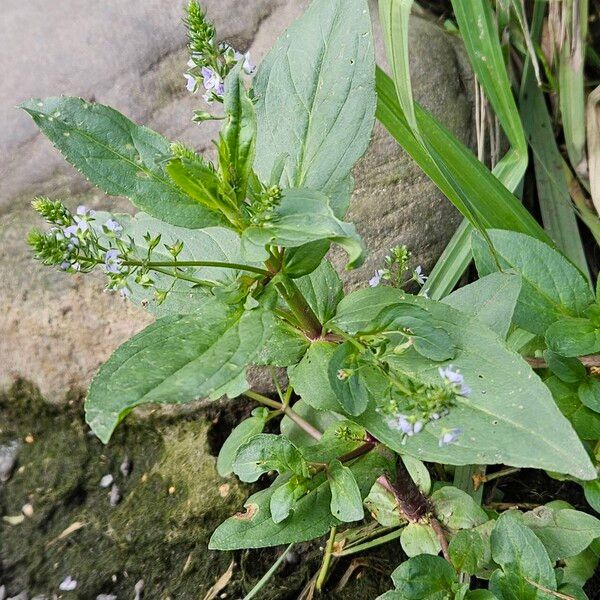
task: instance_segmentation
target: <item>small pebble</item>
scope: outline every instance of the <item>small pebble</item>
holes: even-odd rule
[[[28,600],[28,595],[27,591],[23,591],[18,594],[19,595],[12,597],[6,599],[8,600]]]
[[[72,578],[71,576],[67,576],[59,585],[59,590],[64,591],[72,591],[76,589],[77,585],[77,581],[73,579]]]
[[[4,445],[0,445],[0,482],[6,482],[10,477],[15,467],[19,450],[21,444],[16,440],[14,440]]]
[[[111,507],[115,507],[120,502],[121,498],[122,498],[121,493],[117,485],[113,483],[109,496],[109,500]]]
[[[132,461],[127,457],[126,456],[120,466],[120,470],[121,474],[125,477],[129,476],[132,470]]]
[[[34,513],[34,509],[33,507],[30,503],[26,503],[21,509],[23,514],[27,517],[32,517]]]
[[[106,488],[110,487],[113,483],[114,482],[114,478],[112,474],[107,474],[102,477],[100,481],[100,487],[102,488]]]
[[[1,585],[0,588],[0,600],[5,600],[6,596],[6,589],[4,585]]]
[[[117,596],[112,594],[101,594],[96,597],[96,600],[117,600]]]
[[[284,560],[287,564],[295,566],[296,565],[300,562],[300,557],[298,553],[291,551],[285,556]]]
[[[25,442],[28,444],[32,444],[34,441],[34,437],[32,434],[28,434],[25,438]]]
[[[44,595],[36,595],[38,596],[34,596],[31,600],[49,600],[48,596]]]
[[[143,591],[144,591],[144,580],[142,579],[135,584],[134,590],[135,592],[135,596],[134,600],[141,600]]]
[[[173,495],[175,493],[176,489],[174,486],[170,486],[168,490],[168,494],[171,495]]]

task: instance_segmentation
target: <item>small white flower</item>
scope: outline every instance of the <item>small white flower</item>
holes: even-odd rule
[[[113,219],[110,219],[106,221],[105,226],[106,229],[111,232],[117,236],[123,231],[123,227],[121,226],[119,222]]]
[[[62,591],[72,591],[76,589],[77,585],[77,581],[73,579],[72,578],[71,576],[67,576],[59,585],[59,589]]]
[[[256,66],[251,60],[249,51],[244,54],[236,51],[234,55],[234,59],[238,62],[243,60],[243,64],[242,67],[245,73],[249,75],[255,72]]]
[[[442,447],[450,444],[456,442],[459,438],[462,432],[462,430],[458,428],[454,428],[449,430],[445,430],[440,438],[438,443],[439,447]]]
[[[121,273],[122,261],[119,251],[116,249],[110,249],[105,253],[105,257],[104,259],[106,272],[111,273]]]
[[[427,281],[428,277],[423,271],[421,266],[420,265],[416,267],[414,271],[413,276],[416,282],[420,285],[422,285]]]

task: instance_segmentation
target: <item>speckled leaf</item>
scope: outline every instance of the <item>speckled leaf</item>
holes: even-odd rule
[[[285,155],[285,164],[280,183],[286,187],[306,187],[322,191],[331,197],[335,213],[341,217],[345,212],[348,196],[346,189],[351,170],[368,146],[373,125],[376,101],[375,90],[375,65],[370,16],[366,0],[314,0],[306,11],[278,40],[261,65],[254,82],[254,91],[257,98],[258,135],[255,168],[263,180],[269,180],[274,164]]]
[[[497,333],[503,340],[507,336],[521,288],[521,279],[517,274],[499,273],[493,273],[453,292],[441,301],[447,304],[478,319]]]
[[[170,155],[170,144],[164,137],[146,127],[138,126],[116,110],[100,104],[89,103],[79,98],[67,97],[52,97],[44,99],[31,99],[20,105],[30,115],[41,130],[62,153],[69,162],[79,170],[93,183],[109,195],[128,197],[136,206],[155,217],[169,223],[189,228],[197,228],[220,225],[223,221],[220,215],[205,208],[181,191],[165,173],[164,158]]]
[[[268,310],[260,308],[247,312],[233,311],[217,302],[205,302],[196,314],[163,317],[119,347],[102,367],[92,382],[85,404],[86,420],[94,432],[104,443],[108,442],[117,424],[138,405],[153,403],[185,403],[203,397],[215,399],[225,394],[233,398],[249,388],[245,378],[245,367],[253,358],[270,332],[272,315]]]
[[[554,404],[548,390],[520,356],[506,348],[497,335],[480,322],[442,303],[408,295],[392,288],[379,287],[356,291],[342,300],[332,324],[350,333],[366,329],[383,308],[402,302],[411,302],[428,312],[433,320],[442,322],[458,351],[451,363],[465,376],[465,383],[473,390],[468,398],[460,397],[448,417],[427,425],[422,433],[410,439],[403,446],[401,433],[389,428],[385,418],[372,403],[363,414],[354,419],[376,437],[398,452],[411,454],[424,460],[453,464],[492,464],[501,463],[517,466],[529,466],[567,473],[582,479],[595,478],[595,472],[586,452],[571,426]],[[426,360],[414,352],[410,351],[393,359],[393,367],[415,375],[426,381],[439,382],[438,363]],[[459,427],[464,431],[456,443],[440,448],[437,441],[443,428]]]
[[[279,477],[270,488],[261,491],[251,496],[245,504],[246,512],[238,514],[228,519],[216,529],[210,541],[209,549],[229,550],[272,546],[310,540],[324,535],[332,526],[341,524],[330,512],[331,492],[325,473],[321,472],[311,479],[310,491],[296,502],[292,514],[279,524],[274,523],[270,510],[270,500],[274,492],[287,481],[287,477]],[[377,477],[391,467],[388,456],[377,449],[348,464],[358,484],[362,497],[366,496]]]

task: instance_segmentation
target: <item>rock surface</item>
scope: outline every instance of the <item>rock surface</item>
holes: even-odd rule
[[[72,206],[82,203],[95,208],[126,209],[127,202],[108,198],[90,188],[38,132],[29,118],[13,107],[30,96],[77,95],[113,106],[135,120],[146,124],[170,138],[187,142],[202,151],[210,152],[214,125],[192,125],[190,116],[201,100],[186,93],[183,76],[186,60],[184,29],[181,22],[183,2],[106,0],[100,3],[60,0],[49,5],[41,1],[4,0],[0,25],[0,70],[3,74],[0,99],[0,300],[4,309],[0,318],[0,386],[8,384],[15,376],[24,376],[35,382],[50,399],[62,399],[71,388],[85,388],[94,372],[115,348],[151,321],[146,313],[102,292],[103,282],[92,277],[68,277],[33,263],[24,241],[27,230],[36,223],[28,204],[36,193],[64,199]],[[349,286],[364,284],[391,246],[405,242],[413,251],[416,261],[429,270],[459,221],[456,212],[383,129],[377,125],[371,147],[356,171],[356,189],[350,212],[373,254],[364,267],[346,276]],[[455,43],[433,23],[414,17],[411,38],[415,96],[467,143],[472,137],[471,85],[469,72]],[[209,16],[215,20],[220,36],[241,50],[249,49],[259,61],[278,35],[307,6],[305,0],[203,0]]]

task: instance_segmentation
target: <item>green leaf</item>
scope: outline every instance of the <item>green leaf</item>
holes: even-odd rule
[[[443,486],[434,492],[431,497],[436,515],[442,524],[450,530],[471,529],[486,523],[489,519],[486,513],[474,500],[470,495],[463,491],[452,486]]]
[[[404,562],[393,572],[391,576],[397,591],[403,600],[440,600],[453,591],[453,585],[457,580],[456,573],[450,564],[440,556],[424,555],[414,557]]]
[[[344,420],[343,416],[331,411],[319,410],[315,409],[304,400],[300,400],[293,405],[294,411],[310,423],[316,428],[321,431],[327,431]],[[280,431],[284,435],[298,447],[302,449],[303,454],[308,460],[312,460],[312,455],[308,453],[308,447],[312,445],[317,445],[318,441],[307,433],[297,425],[288,417],[284,416],[280,423]]]
[[[228,263],[244,263],[241,256],[239,235],[232,230],[221,227],[212,227],[201,229],[191,229],[170,225],[139,211],[134,217],[122,214],[97,213],[95,227],[102,236],[101,225],[109,218],[115,218],[123,228],[122,236],[129,236],[133,239],[137,253],[142,258],[146,256],[149,244],[145,237],[148,232],[153,239],[160,235],[162,241],[152,252],[152,261],[173,261],[173,257],[165,247],[165,244],[170,246],[183,241],[183,248],[176,259],[180,261],[214,261]],[[171,275],[152,271],[151,276],[157,289],[170,290],[165,301],[159,304],[154,295],[154,290],[142,287],[130,278],[128,284],[131,290],[131,301],[144,307],[158,317],[177,314],[186,314],[195,312],[209,297],[210,286],[217,285],[225,287],[234,284],[241,272],[235,269],[220,267],[184,267],[177,270],[180,275],[206,282],[206,286],[200,286],[181,277],[174,282]],[[173,269],[165,269],[173,273]]]
[[[519,201],[474,155],[471,151],[416,102],[414,104],[417,123],[421,137],[426,140],[428,153],[411,130],[399,105],[394,84],[379,67],[376,71],[376,82],[378,101],[376,116],[391,134],[451,201],[467,218],[472,219],[471,206],[477,209],[477,222],[487,228],[508,229],[521,232],[551,243],[550,239],[532,216]]]
[[[243,482],[254,482],[263,474],[270,471],[276,471],[282,474],[290,472],[301,477],[308,477],[308,465],[296,447],[285,437],[272,434],[261,434],[253,437],[240,446],[233,461],[233,471]]]
[[[219,165],[222,178],[233,191],[239,205],[246,200],[248,181],[254,161],[257,129],[255,107],[246,90],[241,76],[242,66],[242,60],[230,72],[225,81],[225,91],[223,99],[224,109],[227,119],[220,133],[219,156]]]
[[[219,452],[217,460],[217,470],[220,476],[225,477],[229,475],[233,472],[233,464],[235,456],[239,448],[249,440],[262,432],[265,426],[268,415],[268,410],[264,408],[258,408],[253,411],[252,416],[239,423],[232,431],[224,443]]]
[[[364,261],[364,245],[353,224],[339,221],[330,207],[328,198],[322,192],[305,188],[284,189],[280,204],[276,206],[270,219],[260,225],[253,225],[245,229],[242,235],[242,247],[246,255],[252,259],[266,260],[269,256],[264,246],[275,245],[292,248],[321,240],[329,240],[341,246],[348,254],[347,268],[356,268]]]
[[[279,523],[286,519],[293,509],[296,499],[296,491],[298,487],[293,479],[276,489],[271,497],[270,506],[271,517],[275,523]]]
[[[597,413],[600,413],[600,381],[591,377],[587,377],[584,381],[579,384],[578,393],[579,398],[584,405]]]
[[[557,353],[568,357],[572,357],[600,352],[600,328],[590,320],[585,318],[573,318],[567,317],[557,321],[550,325],[546,332],[546,342],[551,349]]]
[[[403,455],[401,458],[414,482],[425,495],[429,495],[432,485],[430,473],[425,464],[421,461],[409,455]]]
[[[331,491],[325,473],[321,472],[310,479],[310,490],[295,503],[293,513],[279,525],[273,522],[269,506],[271,497],[278,487],[287,481],[285,477],[279,479],[269,488],[252,495],[245,504],[247,512],[230,518],[218,527],[210,541],[209,548],[223,550],[264,547],[310,540],[323,535],[334,525],[339,525],[340,521],[333,516],[330,511]],[[366,495],[376,479],[386,470],[390,468],[389,457],[377,449],[348,464],[359,486],[362,498]]]
[[[600,439],[600,415],[583,405],[578,395],[578,390],[577,385],[567,384],[561,381],[556,377],[551,377],[543,381],[551,392],[556,404],[565,417],[570,421],[573,427],[582,440],[595,440]]]
[[[586,370],[581,361],[573,357],[564,357],[548,349],[543,352],[544,358],[553,374],[557,376],[562,381],[569,383],[576,383],[582,380],[586,377]]]
[[[441,552],[441,545],[433,528],[429,524],[423,523],[409,523],[403,530],[400,539],[402,548],[408,557],[427,554],[436,556]]]
[[[480,574],[484,569],[489,568],[492,560],[490,539],[491,533],[495,525],[495,521],[488,521],[488,522],[473,529],[463,529],[456,532],[452,537],[450,541],[448,550],[452,563],[457,570],[472,575]]]
[[[329,250],[331,243],[327,240],[321,240],[316,242],[312,242],[295,248],[290,248],[284,253],[283,272],[291,278],[297,278],[311,273],[322,264],[323,259]]]
[[[591,507],[598,513],[600,513],[600,479],[596,479],[591,481],[587,481],[583,483],[583,487],[586,500]]]
[[[375,520],[384,527],[396,527],[406,523],[406,519],[401,515],[397,500],[393,494],[379,483],[375,482],[366,498],[364,500],[365,505]]]
[[[199,158],[194,160],[183,157],[169,159],[166,170],[172,182],[184,193],[195,201],[198,206],[202,206],[211,211],[219,211],[223,204],[220,180],[212,165]]]
[[[165,173],[164,158],[170,156],[170,144],[165,138],[150,129],[137,125],[112,108],[98,104],[88,103],[79,98],[61,97],[43,99],[30,99],[20,106],[28,112],[40,129],[61,152],[69,162],[79,170],[95,185],[111,196],[126,196],[139,208],[162,221],[189,228],[200,228],[222,224],[223,220],[219,214],[206,209],[180,190]]]
[[[501,273],[493,273],[453,292],[441,301],[460,311],[475,317],[497,333],[502,339],[506,339],[521,289],[521,278],[515,274]]]
[[[364,518],[361,493],[352,471],[338,460],[334,460],[329,463],[327,470],[327,475],[331,490],[331,504],[330,502],[331,513],[342,522],[351,522],[361,520]]]
[[[592,548],[588,548],[578,555],[564,559],[564,562],[562,582],[582,586],[594,575],[599,561],[598,557]]]
[[[500,267],[504,270],[513,270],[522,276],[522,288],[514,315],[514,322],[522,328],[537,334],[543,335],[548,327],[558,319],[568,316],[579,316],[595,299],[589,284],[581,272],[561,254],[543,242],[514,231],[487,230],[493,244]],[[486,243],[478,236],[474,235],[472,241],[474,254],[480,276],[497,271],[498,267],[492,256]]]
[[[538,595],[536,588],[527,582],[525,578],[552,590],[556,590],[556,580],[552,565],[545,549],[542,543],[531,530],[521,523],[517,517],[508,512],[500,516],[491,534],[492,554],[493,560],[502,567],[502,572],[496,571],[490,582],[490,590],[501,600],[510,599],[519,600],[527,598],[547,598],[547,595]]]
[[[423,460],[453,464],[492,464],[501,463],[516,466],[531,466],[570,473],[581,479],[595,478],[595,472],[584,449],[570,425],[557,409],[547,389],[520,356],[506,348],[496,334],[476,319],[467,316],[444,304],[418,297],[412,297],[388,286],[355,291],[340,302],[336,315],[329,325],[352,334],[364,330],[383,308],[399,303],[411,303],[427,311],[433,320],[442,322],[458,352],[452,363],[464,376],[465,382],[473,391],[468,398],[459,397],[449,416],[427,425],[422,432],[403,443],[399,432],[392,430],[374,402],[355,421],[364,426],[371,434],[397,452],[410,454]],[[427,382],[439,383],[438,363],[427,360],[412,351],[390,359],[390,366]],[[459,427],[464,431],[456,443],[440,448],[437,442],[444,428]],[[317,370],[312,370],[314,386],[322,385]]]
[[[101,368],[92,383],[85,403],[86,421],[97,436],[106,444],[117,424],[137,405],[152,403],[184,403],[203,397],[215,399],[225,394],[233,398],[249,388],[245,379],[245,369],[270,334],[272,317],[268,310],[259,308],[249,312],[232,311],[218,302],[205,302],[195,314],[163,317],[121,346]]]
[[[544,545],[552,563],[565,558],[575,556],[587,548],[596,538],[600,537],[600,520],[588,514],[572,509],[556,509],[546,506],[542,506],[523,514],[523,523],[532,530]]]
[[[304,187],[320,190],[332,198],[332,206],[337,216],[342,216],[346,210],[348,195],[340,190],[348,185],[349,173],[368,146],[373,125],[376,100],[374,88],[374,50],[368,6],[366,0],[314,0],[306,11],[278,40],[260,66],[254,81],[254,91],[257,98],[258,136],[255,169],[264,180],[268,180],[274,165],[281,156],[286,156],[281,182],[284,187]]]
[[[321,439],[301,449],[302,454],[309,462],[324,463],[328,463],[336,458],[347,454],[355,450],[366,442],[367,436],[365,429],[353,422],[348,420],[343,420],[339,421],[336,419],[324,429]]]
[[[416,352],[433,361],[443,361],[453,359],[457,351],[448,334],[444,329],[441,322],[436,322],[427,311],[408,303],[400,303],[385,309],[376,316],[374,325],[366,330],[366,333],[380,333],[390,340],[393,345],[401,345],[410,339]]]
[[[335,313],[336,308],[343,295],[343,284],[337,272],[328,260],[323,260],[316,269],[309,274],[299,278],[295,281],[296,285],[318,318],[320,322],[324,322],[330,319]]]
[[[317,341],[312,344],[301,361],[295,366],[288,370],[289,381],[297,394],[307,403],[315,409],[321,411],[327,411],[340,412],[340,406],[336,395],[329,382],[328,367],[337,345],[329,342]]]
[[[271,335],[255,359],[253,364],[260,365],[271,365],[281,367],[287,367],[297,364],[305,354],[310,344],[305,335],[285,321],[279,318],[275,318]]]
[[[328,376],[330,385],[335,394],[341,408],[347,413],[354,416],[362,414],[366,408],[370,397],[364,374],[368,366],[359,364],[356,348],[349,342],[344,342],[336,348],[331,358],[328,369]]]

